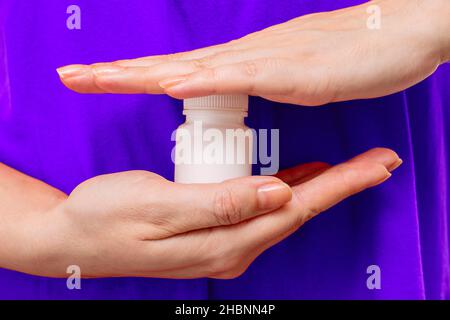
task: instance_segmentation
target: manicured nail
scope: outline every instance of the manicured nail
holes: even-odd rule
[[[79,76],[89,71],[89,66],[85,65],[69,65],[67,66],[61,67],[56,69],[57,72],[62,79],[66,79],[72,77]]]
[[[94,74],[97,76],[107,76],[116,74],[124,71],[126,69],[125,68],[120,66],[114,65],[94,65],[92,69]]]
[[[403,162],[402,158],[401,160],[399,157],[396,161],[386,168],[390,172],[392,172],[400,166]]]
[[[273,182],[263,185],[257,189],[257,193],[258,207],[261,210],[273,210],[279,208],[290,200],[292,196],[292,192],[290,187],[286,184],[282,182]]]
[[[174,77],[176,78],[171,78],[163,80],[158,83],[161,88],[166,89],[173,87],[179,84],[180,84],[186,80],[186,77]]]

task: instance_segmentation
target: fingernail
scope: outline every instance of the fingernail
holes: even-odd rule
[[[161,88],[166,89],[173,87],[179,84],[180,84],[186,80],[186,77],[177,77],[175,78],[171,78],[163,80],[158,83]]]
[[[292,192],[290,187],[286,184],[282,182],[271,182],[273,183],[266,184],[258,188],[257,190],[258,208],[261,210],[273,210],[279,208],[290,200],[292,196]]]
[[[97,76],[107,76],[116,74],[124,71],[125,68],[120,66],[114,65],[94,65],[92,69],[94,74]]]
[[[401,160],[399,157],[396,161],[386,168],[390,172],[392,172],[400,166],[403,162],[402,158]]]
[[[58,68],[56,70],[59,75],[62,79],[66,79],[72,77],[78,76],[83,74],[89,71],[89,66],[85,65],[68,65],[70,66],[66,66]]]

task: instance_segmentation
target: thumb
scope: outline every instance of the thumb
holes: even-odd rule
[[[291,200],[292,194],[291,188],[278,178],[267,176],[253,176],[228,180],[222,183],[206,184],[187,184],[165,183],[160,192],[164,199],[160,199],[160,204],[167,209],[159,212],[165,212],[164,222],[170,224],[170,229],[181,233],[193,230],[225,225],[236,224],[243,221],[279,208]]]

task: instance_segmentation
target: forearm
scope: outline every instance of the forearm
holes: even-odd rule
[[[0,163],[0,267],[28,272],[28,267],[33,268],[32,264],[38,263],[39,257],[45,245],[41,242],[46,239],[42,235],[52,227],[52,220],[49,215],[53,214],[52,209],[56,207],[68,197],[65,194],[58,190],[40,181],[19,172]]]

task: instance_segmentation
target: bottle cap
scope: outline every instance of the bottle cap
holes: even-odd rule
[[[233,110],[247,112],[248,110],[248,95],[211,95],[209,96],[190,98],[184,100],[184,109],[187,110]]]

